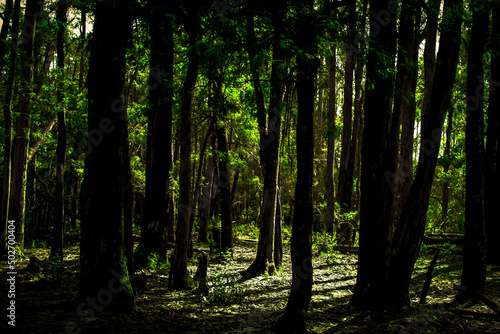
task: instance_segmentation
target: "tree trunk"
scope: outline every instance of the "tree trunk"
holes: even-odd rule
[[[150,2],[149,30],[151,38],[151,51],[149,82],[150,106],[148,121],[146,172],[146,183],[144,216],[141,226],[141,239],[134,255],[137,269],[145,267],[148,263],[148,257],[164,248],[167,238],[166,239],[168,220],[168,198],[170,169],[169,162],[171,156],[173,89],[171,82],[173,78],[173,63],[174,59],[173,48],[173,34],[171,18],[168,17],[166,3],[157,0]],[[160,255],[166,258],[166,253]]]
[[[335,149],[335,128],[336,106],[336,82],[335,77],[336,73],[335,69],[336,63],[336,46],[330,46],[333,54],[328,60],[329,80],[328,103],[328,117],[327,140],[327,155],[325,187],[326,193],[327,213],[326,217],[325,230],[330,236],[333,236],[335,215],[335,194],[334,175]]]
[[[4,152],[4,164],[2,190],[2,201],[0,209],[0,218],[1,234],[6,235],[7,229],[11,183],[12,131],[12,118],[11,109],[12,93],[14,84],[17,59],[18,40],[19,30],[20,0],[16,0],[15,3],[13,15],[11,32],[10,63],[7,71],[6,90],[3,105],[4,123],[5,127]],[[6,252],[6,237],[3,237],[0,252]],[[2,27],[2,29],[7,26],[5,20]]]
[[[313,130],[314,100],[314,83],[319,62],[315,57],[317,49],[313,20],[313,1],[305,0],[300,3],[301,7],[298,11],[297,23],[296,46],[304,52],[296,56],[298,69],[297,80],[298,110],[296,134],[297,162],[297,180],[295,190],[295,205],[292,229],[291,244],[292,278],[292,285],[286,308],[283,315],[274,326],[275,331],[282,333],[306,333],[306,318],[312,292],[313,275],[312,260],[312,241],[313,207],[312,199],[314,138]]]
[[[446,137],[445,149],[444,151],[445,163],[443,167],[443,174],[446,175],[450,168],[451,164],[451,157],[450,153],[451,149],[451,142],[452,138],[451,138],[453,127],[453,108],[449,108],[447,112],[448,112],[447,124]],[[442,203],[441,224],[444,223],[448,215],[448,209],[450,194],[450,183],[446,176],[446,180],[442,184]]]
[[[489,101],[487,137],[485,168],[485,217],[487,236],[487,259],[489,264],[500,264],[500,215],[497,206],[500,201],[500,118],[498,111],[500,107],[500,55],[493,53],[491,57],[491,77]],[[500,3],[496,3],[493,8],[493,19],[492,48],[496,50],[500,49]]]
[[[438,53],[428,116],[422,126],[423,131],[421,135],[420,158],[415,177],[407,199],[404,205],[394,233],[388,290],[388,295],[384,298],[390,305],[409,305],[409,286],[415,262],[418,256],[425,228],[426,218],[432,184],[439,154],[439,150],[442,128],[446,112],[445,107],[450,99],[455,77],[458,59],[458,54],[460,46],[462,0],[445,0],[443,17],[451,23],[445,27],[441,35],[439,53]]]
[[[467,76],[467,114],[465,138],[466,166],[466,188],[464,249],[462,279],[461,284],[467,287],[466,295],[472,292],[483,293],[485,289],[486,275],[486,240],[484,210],[484,113],[483,109],[484,105],[484,81],[483,77],[484,73],[483,54],[485,49],[489,20],[489,12],[481,1],[475,0],[472,3],[473,20],[470,41],[468,51]]]
[[[200,242],[207,242],[208,232],[208,228],[210,212],[210,207],[212,195],[213,182],[214,174],[214,159],[212,155],[208,159],[207,166],[205,174],[205,181],[206,183],[203,190],[202,199],[199,208],[200,230],[199,229],[198,240]]]
[[[401,118],[401,132],[399,165],[396,177],[396,185],[395,189],[397,198],[396,203],[396,219],[401,212],[404,202],[408,195],[413,179],[413,142],[416,108],[415,96],[418,73],[418,49],[420,29],[420,9],[416,7],[416,2],[411,2],[407,4],[403,4],[403,8],[401,12],[401,21],[400,25],[398,58],[394,110]],[[399,132],[396,137],[399,138]]]
[[[282,226],[282,219],[281,196],[281,192],[279,188],[277,190],[276,214],[275,225],[274,251],[274,264],[276,269],[279,270],[282,268],[283,254],[283,249]]]
[[[29,141],[31,113],[30,106],[30,94],[32,90],[31,84],[33,52],[33,40],[35,32],[36,21],[40,7],[37,0],[28,0],[26,4],[25,16],[23,26],[23,34],[21,40],[21,46],[19,52],[20,73],[19,82],[19,100],[15,110],[18,114],[15,134],[12,146],[12,153],[11,184],[9,208],[9,217],[15,221],[16,243],[21,256],[24,251],[24,227],[25,205],[25,189],[27,158],[27,154]]]
[[[354,162],[353,142],[357,139],[352,136],[353,81],[354,70],[356,62],[356,53],[357,45],[347,45],[345,68],[344,85],[343,120],[342,147],[339,169],[339,176],[337,198],[339,205],[341,214],[345,214],[351,212],[351,204],[353,184]],[[336,238],[339,245],[352,246],[354,241],[353,234],[353,229],[350,223],[345,221],[341,220],[337,227],[337,234]],[[348,40],[354,41],[354,37],[356,24],[356,7],[355,2],[352,2],[348,10]]]
[[[434,75],[436,64],[436,44],[437,40],[438,18],[442,1],[443,0],[430,0],[427,13],[427,22],[425,28],[425,36],[426,42],[423,56],[424,60],[424,81],[425,79],[424,97],[421,109],[421,125],[425,124],[430,108],[432,88],[434,81]],[[421,132],[423,132],[422,128]]]
[[[84,183],[82,187],[81,258],[81,269],[79,289],[77,299],[79,312],[89,316],[93,311],[89,306],[88,298],[95,298],[108,309],[112,305],[120,309],[130,309],[134,301],[133,291],[130,283],[125,254],[124,239],[122,166],[124,162],[124,141],[126,122],[126,105],[122,97],[125,78],[125,56],[127,44],[131,33],[131,3],[114,1],[98,2],[95,9],[95,18],[89,63],[88,86],[89,112],[89,140],[86,154]]]
[[[64,39],[68,5],[66,0],[59,0],[57,7],[56,18],[58,27],[57,34],[57,66],[60,73],[57,90],[58,114],[58,138],[56,152],[56,161],[55,165],[56,169],[55,201],[53,226],[54,226],[51,252],[50,257],[56,258],[62,261],[63,257],[64,231],[65,218],[64,211],[64,168],[66,152],[66,132],[65,109],[63,102],[63,96],[64,88],[63,84],[65,76],[64,71]]]
[[[276,198],[279,164],[279,153],[281,129],[281,115],[284,109],[283,100],[283,83],[285,75],[283,64],[285,55],[281,40],[284,30],[284,17],[286,5],[286,1],[279,1],[272,6],[273,43],[273,57],[271,75],[271,92],[268,110],[266,116],[263,97],[257,94],[258,110],[258,120],[260,135],[260,161],[264,179],[263,198],[259,221],[260,228],[257,252],[254,262],[242,274],[247,277],[254,277],[265,273],[270,275],[275,273],[273,252],[276,212]],[[258,94],[261,90],[258,76],[254,67],[253,74],[254,88]],[[248,29],[249,39],[251,42],[255,38],[253,28],[253,19],[250,19]],[[251,51],[251,46],[248,51],[252,60],[255,56],[255,50]]]
[[[188,67],[182,90],[180,112],[180,166],[179,189],[179,205],[177,223],[174,258],[171,273],[172,288],[176,290],[182,290],[190,288],[191,282],[187,268],[187,261],[189,238],[189,226],[191,211],[191,138],[192,112],[192,104],[195,87],[198,75],[199,59],[195,45],[199,41],[201,27],[197,13],[193,13],[188,21],[185,22],[187,33],[188,31],[190,45]]]
[[[394,87],[394,76],[386,71],[394,67],[397,35],[396,31],[397,11],[393,10],[389,11],[391,2],[386,0],[370,0],[370,11],[372,15],[370,27],[370,37],[372,41],[367,56],[367,71],[365,111],[362,151],[360,217],[358,271],[356,284],[352,303],[364,305],[379,305],[385,298],[383,290],[387,279],[389,265],[390,243],[392,232],[391,221],[394,195],[390,180],[386,180],[388,174],[394,175],[396,167],[395,155],[392,149],[390,130],[392,114],[392,103]],[[375,17],[380,11],[390,16],[388,21],[382,27]]]

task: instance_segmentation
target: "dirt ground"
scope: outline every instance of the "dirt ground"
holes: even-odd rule
[[[202,293],[197,291],[171,292],[167,290],[168,266],[160,264],[137,273],[138,281],[145,283],[137,293],[135,310],[125,314],[115,314],[104,308],[92,319],[79,317],[75,306],[70,303],[77,291],[79,264],[78,245],[74,244],[67,249],[63,263],[48,262],[48,248],[26,248],[26,257],[18,260],[18,271],[16,287],[16,327],[7,326],[8,319],[4,314],[0,328],[1,333],[43,333],[266,333],[271,325],[278,319],[285,307],[291,282],[289,250],[285,249],[283,273],[269,277],[259,277],[240,282],[240,272],[249,266],[255,253],[256,243],[248,242],[236,242],[234,261],[223,261],[216,255],[210,255],[208,275],[208,292]],[[414,273],[411,296],[414,306],[400,311],[382,311],[364,310],[350,306],[349,301],[354,287],[357,262],[357,255],[336,252],[322,253],[316,247],[313,259],[314,277],[313,295],[308,316],[308,329],[310,333],[500,333],[500,317],[481,302],[459,305],[454,302],[456,291],[452,288],[460,282],[461,256],[447,251],[439,260],[425,305],[419,305],[418,300],[428,266],[431,260],[433,250],[424,248]],[[494,266],[488,269],[487,295],[498,302],[500,298],[500,267]],[[6,263],[2,261],[0,265],[1,272],[2,310],[6,313],[5,302],[7,298]],[[33,256],[40,260],[39,264],[26,268]],[[194,262],[190,270],[193,275],[196,269]]]

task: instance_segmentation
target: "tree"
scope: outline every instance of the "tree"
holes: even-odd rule
[[[484,142],[484,99],[483,95],[484,85],[484,69],[483,54],[485,49],[489,20],[489,11],[481,1],[474,0],[471,4],[473,20],[468,51],[467,74],[467,115],[465,136],[466,140],[465,148],[466,152],[466,196],[464,250],[462,278],[461,284],[467,287],[466,294],[477,292],[484,293],[486,277],[486,237],[484,211],[484,157],[485,153]]]
[[[443,16],[447,24],[443,26],[441,34],[439,51],[437,56],[435,72],[428,111],[422,111],[428,115],[423,122],[420,149],[420,158],[414,180],[397,222],[392,243],[392,255],[390,259],[390,269],[388,287],[388,294],[385,298],[391,305],[409,305],[409,289],[412,272],[417,258],[424,233],[430,195],[438,158],[442,129],[446,112],[446,107],[449,103],[456,73],[460,43],[462,17],[462,0],[445,0]]]
[[[257,102],[257,114],[260,137],[260,162],[264,180],[263,195],[259,224],[260,228],[257,252],[254,262],[244,271],[243,276],[252,277],[265,273],[274,274],[275,270],[273,252],[276,212],[279,165],[279,153],[281,130],[281,115],[284,109],[283,100],[283,86],[284,76],[283,62],[285,58],[285,50],[281,40],[284,33],[285,12],[288,1],[280,0],[270,4],[271,19],[273,28],[272,46],[273,56],[271,75],[271,88],[269,104],[267,111],[258,73],[258,66],[254,65],[251,69],[252,78]],[[247,38],[250,46],[248,50],[251,62],[258,62],[256,51],[252,46],[256,45],[253,23],[253,15],[249,14],[247,21]]]
[[[394,88],[394,77],[393,72],[396,49],[396,30],[397,12],[392,6],[393,2],[384,0],[371,0],[370,5],[370,12],[372,16],[370,27],[370,43],[367,55],[367,76],[365,88],[366,95],[362,150],[360,217],[358,271],[356,284],[352,302],[361,305],[376,305],[383,301],[384,292],[389,266],[390,243],[392,235],[391,219],[394,194],[386,175],[393,175],[396,168],[395,154],[390,149],[391,145],[390,127],[392,116],[392,100]],[[378,22],[376,18],[379,13],[386,13],[385,22]]]
[[[326,192],[327,212],[325,226],[326,232],[333,237],[335,214],[335,196],[334,175],[333,177],[334,170],[335,148],[335,128],[336,106],[336,81],[335,77],[336,73],[335,69],[336,63],[336,50],[335,46],[331,46],[332,54],[328,60],[329,84],[328,97],[328,114],[327,137],[327,156],[325,186]]]
[[[19,27],[20,5],[20,0],[16,0],[15,3],[12,21],[10,49],[10,64],[7,72],[6,89],[3,108],[5,130],[4,149],[4,164],[2,190],[2,200],[0,210],[0,218],[1,234],[6,235],[8,219],[11,180],[11,165],[12,143],[12,117],[11,108],[12,94],[14,83],[17,58]],[[8,22],[6,14],[2,28],[2,33],[7,33]],[[3,238],[0,253],[6,251],[6,239]],[[12,5],[11,0],[5,5]],[[0,55],[3,60],[3,54]]]
[[[499,225],[500,217],[496,206],[500,200],[500,116],[498,116],[498,111],[500,107],[500,56],[497,52],[493,51],[491,61],[491,77],[488,116],[487,139],[485,162],[485,216],[487,237],[487,257],[488,263],[495,264],[500,264],[500,223]],[[492,23],[493,27],[492,36],[492,50],[498,50],[500,46],[500,4],[496,2],[493,8],[493,16]]]
[[[126,105],[122,95],[125,77],[125,54],[132,27],[131,2],[113,1],[97,2],[95,9],[95,18],[89,63],[88,86],[89,139],[87,146],[85,165],[85,176],[82,191],[81,251],[81,268],[79,289],[77,298],[79,310],[85,309],[88,299],[97,297],[98,301],[105,300],[109,308],[112,304],[118,307],[129,308],[133,305],[134,297],[128,274],[124,243],[123,195],[121,171],[124,158],[123,137],[126,133]]]
[[[64,49],[64,40],[65,28],[67,21],[67,11],[68,5],[66,0],[59,0],[57,7],[57,11],[56,18],[58,27],[57,34],[57,65],[60,77],[59,78],[57,94],[58,110],[57,116],[58,130],[57,132],[58,138],[56,153],[56,162],[53,164],[56,169],[55,203],[54,214],[54,224],[52,246],[50,256],[62,260],[63,256],[64,227],[65,223],[64,206],[64,167],[66,154],[66,127],[65,112],[63,102],[63,92],[64,88],[63,84],[65,76],[64,73],[64,60],[65,56]]]
[[[149,16],[148,22],[151,39],[151,47],[149,83],[150,99],[148,118],[147,152],[146,169],[146,187],[144,215],[144,219],[141,225],[141,240],[135,253],[135,261],[138,270],[148,263],[148,257],[151,253],[160,251],[166,242],[167,227],[169,223],[168,207],[169,177],[171,169],[169,165],[171,157],[173,92],[173,72],[174,52],[172,18],[168,11],[168,3],[163,1],[149,1]],[[165,258],[167,253],[159,255]]]
[[[19,99],[14,111],[18,114],[14,139],[12,145],[11,187],[9,205],[9,217],[15,221],[16,241],[16,245],[20,254],[24,254],[25,195],[27,158],[30,129],[30,94],[32,91],[31,82],[32,84],[33,41],[35,33],[35,28],[40,8],[40,3],[36,0],[27,0],[24,21],[22,30],[21,45],[19,51],[19,64],[20,68],[19,81]]]
[[[394,107],[396,116],[401,119],[401,122],[392,122],[397,126],[395,144],[397,145],[399,141],[399,126],[401,123],[401,135],[400,146],[401,154],[399,160],[399,165],[395,189],[397,196],[396,215],[399,215],[406,199],[413,180],[413,141],[416,110],[416,105],[415,96],[418,73],[418,45],[420,41],[420,18],[421,12],[414,1],[403,5],[401,12],[401,19],[399,37],[398,57]]]
[[[342,148],[339,169],[339,176],[337,198],[340,208],[340,214],[350,213],[351,209],[351,204],[353,185],[354,170],[355,150],[355,142],[357,138],[353,137],[352,120],[353,98],[353,84],[354,70],[356,62],[356,55],[357,45],[351,45],[354,41],[356,22],[356,3],[352,1],[348,8],[347,40],[346,57],[344,76],[344,84],[343,121]],[[339,244],[346,245],[353,245],[355,236],[350,222],[340,222],[337,228],[337,239]]]
[[[191,138],[192,112],[192,104],[195,86],[197,80],[200,61],[199,51],[196,44],[201,36],[201,31],[200,20],[198,11],[194,10],[194,3],[190,2],[188,4],[187,15],[184,22],[185,28],[189,36],[188,66],[183,85],[181,94],[180,111],[180,166],[179,189],[179,206],[176,232],[174,256],[172,265],[170,281],[172,282],[172,288],[176,290],[183,290],[189,288],[191,284],[187,267],[188,244],[190,236],[189,231],[189,227],[191,212]]]
[[[278,333],[306,333],[306,318],[312,292],[313,275],[312,260],[312,235],[313,209],[312,194],[313,172],[314,136],[313,128],[314,118],[315,79],[319,61],[315,56],[317,51],[316,34],[314,23],[317,14],[313,8],[313,1],[306,0],[295,3],[297,15],[295,44],[302,51],[297,56],[297,86],[298,110],[296,136],[297,156],[297,180],[295,188],[295,204],[291,239],[292,285],[287,304],[284,313],[273,328]]]

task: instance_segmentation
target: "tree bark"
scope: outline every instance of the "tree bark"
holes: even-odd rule
[[[415,177],[407,199],[404,205],[394,233],[388,290],[388,295],[384,298],[390,305],[409,305],[409,286],[415,262],[418,256],[424,232],[428,205],[439,152],[442,128],[446,112],[445,107],[450,99],[456,72],[460,45],[462,0],[445,0],[443,17],[451,24],[445,26],[441,35],[439,52],[437,58],[430,105],[429,113],[422,128],[420,151],[420,158]]]
[[[312,236],[313,214],[312,189],[313,179],[314,121],[315,79],[319,61],[315,57],[317,50],[314,25],[313,1],[305,0],[300,2],[297,15],[297,32],[295,42],[297,47],[304,52],[296,56],[298,69],[297,80],[298,110],[296,134],[297,162],[297,180],[295,190],[295,205],[292,229],[291,244],[292,276],[292,284],[286,308],[283,315],[274,326],[275,331],[281,333],[305,333],[307,312],[311,298],[313,278],[312,257]]]
[[[500,215],[497,206],[500,201],[500,117],[497,112],[500,108],[500,55],[493,53],[491,57],[491,77],[489,101],[485,168],[485,215],[486,229],[488,238],[487,243],[487,259],[489,264],[500,264]],[[492,48],[496,50],[500,49],[500,3],[496,3],[493,8],[493,16],[492,23],[493,27],[492,40]]]
[[[328,116],[327,139],[327,156],[325,185],[326,195],[327,211],[325,227],[327,233],[332,237],[334,232],[335,208],[335,194],[334,175],[335,149],[335,128],[336,106],[336,82],[335,77],[336,73],[335,69],[336,63],[336,47],[331,45],[332,54],[328,60],[329,80],[328,103]]]
[[[451,148],[451,138],[453,127],[453,108],[449,108],[447,112],[448,112],[447,124],[445,149],[444,151],[445,163],[443,167],[443,174],[445,174],[446,180],[442,184],[442,201],[441,224],[444,223],[448,215],[448,210],[450,195],[450,183],[446,175],[450,169],[451,165],[451,154],[450,156]]]
[[[354,168],[354,161],[353,142],[357,139],[352,136],[352,128],[353,88],[354,70],[356,62],[356,51],[358,46],[354,44],[347,44],[346,55],[344,82],[343,122],[342,145],[339,173],[337,199],[340,209],[340,214],[345,214],[351,212],[351,204],[353,184]],[[342,220],[338,222],[336,239],[339,245],[352,246],[354,241],[353,235],[354,231],[350,223]],[[348,41],[354,41],[354,37],[356,24],[356,5],[353,1],[348,9]]]
[[[182,290],[190,288],[191,282],[187,268],[187,261],[189,237],[189,225],[191,212],[191,136],[192,114],[192,105],[194,90],[198,76],[199,62],[199,56],[195,47],[200,37],[201,29],[198,14],[193,12],[185,23],[189,37],[190,49],[188,53],[189,60],[188,67],[182,90],[180,112],[180,166],[179,189],[179,202],[174,257],[171,273],[172,287],[175,290]]]
[[[58,112],[57,116],[58,128],[57,134],[58,136],[56,152],[56,161],[53,165],[56,169],[55,201],[54,212],[52,247],[50,257],[58,259],[62,262],[63,256],[64,232],[65,219],[64,210],[64,169],[66,153],[66,132],[65,107],[63,103],[64,81],[65,77],[64,68],[64,61],[65,57],[64,46],[64,42],[65,28],[67,20],[67,8],[68,10],[67,0],[59,0],[57,7],[56,18],[58,27],[57,34],[57,66],[59,73],[59,77],[57,91]]]
[[[12,117],[11,108],[12,94],[15,77],[15,72],[17,60],[17,56],[19,28],[20,4],[20,0],[16,0],[15,3],[12,22],[11,35],[10,55],[9,59],[10,63],[7,71],[6,90],[3,104],[4,124],[5,128],[4,151],[4,164],[2,190],[2,201],[0,209],[0,223],[1,229],[0,233],[6,236],[8,219],[11,182],[12,145]],[[1,252],[6,254],[6,237],[2,238]],[[3,26],[7,27],[5,20],[1,31],[3,31]]]
[[[465,137],[466,167],[465,226],[463,267],[461,284],[468,287],[466,293],[461,295],[465,297],[470,291],[484,292],[486,279],[486,239],[484,209],[484,157],[485,153],[484,144],[484,92],[484,71],[483,54],[485,49],[489,20],[489,12],[481,1],[473,0],[472,4],[473,20],[468,52],[467,75],[467,115]]]
[[[367,72],[364,128],[363,132],[361,182],[360,222],[359,239],[360,251],[358,259],[358,275],[352,302],[361,305],[378,305],[385,299],[384,289],[387,279],[389,264],[390,241],[392,236],[392,230],[391,221],[394,195],[391,180],[387,180],[387,175],[394,175],[396,167],[395,155],[391,141],[390,128],[392,116],[392,103],[394,88],[394,76],[386,71],[394,67],[397,35],[396,31],[397,11],[391,9],[391,2],[386,0],[371,0],[370,5],[370,11],[372,15],[370,29],[371,42],[367,56]],[[376,14],[385,11],[391,16],[382,27],[375,18]]]
[[[415,94],[418,74],[418,50],[420,30],[420,9],[416,7],[416,2],[412,2],[404,4],[401,13],[401,19],[399,37],[399,43],[395,98],[394,107],[395,111],[401,118],[401,127],[400,154],[398,171],[396,175],[396,185],[395,189],[397,198],[396,207],[396,218],[400,214],[405,201],[408,195],[413,179],[413,141],[416,110]]]
[[[25,16],[23,25],[19,58],[20,73],[19,80],[19,99],[15,110],[18,114],[16,127],[16,131],[12,145],[12,154],[11,185],[9,207],[9,217],[15,221],[16,241],[16,246],[19,250],[20,256],[24,251],[25,193],[27,158],[27,154],[29,141],[31,112],[30,107],[30,94],[32,90],[31,84],[32,68],[33,55],[32,55],[36,21],[40,9],[38,0],[28,0],[26,4]]]
[[[96,298],[99,302],[108,298],[106,308],[130,309],[135,301],[130,283],[124,244],[123,195],[121,170],[124,160],[123,138],[126,134],[126,104],[122,96],[125,79],[125,56],[127,44],[130,37],[132,24],[131,13],[131,2],[114,1],[98,2],[95,9],[95,17],[89,64],[88,84],[89,112],[89,140],[87,147],[85,166],[85,179],[82,187],[81,258],[81,269],[79,289],[76,301],[80,303],[77,309],[87,315],[92,311],[88,304],[88,297]]]
[[[264,97],[259,95],[261,91],[257,70],[253,69],[252,75],[257,96],[258,121],[260,136],[260,161],[264,180],[263,197],[259,221],[260,226],[258,247],[255,260],[242,274],[246,277],[254,277],[265,273],[270,275],[275,273],[273,252],[276,212],[276,200],[279,164],[279,153],[281,129],[281,115],[284,110],[283,99],[283,83],[285,74],[283,67],[285,55],[281,40],[284,30],[284,24],[286,1],[281,0],[271,5],[272,14],[273,36],[272,46],[273,50],[273,57],[271,75],[271,89],[269,105],[266,116]],[[253,19],[248,19],[248,41],[254,41]],[[250,46],[249,53],[252,60],[257,56]]]
[[[149,2],[149,30],[151,38],[151,51],[149,82],[150,106],[148,117],[147,151],[146,166],[146,183],[144,216],[141,226],[141,240],[134,255],[137,269],[145,267],[148,263],[148,257],[153,253],[159,252],[167,241],[168,207],[169,178],[170,174],[169,162],[171,155],[173,94],[173,88],[172,84],[174,55],[172,20],[168,13],[167,3],[158,0]],[[166,253],[160,255],[166,258]]]

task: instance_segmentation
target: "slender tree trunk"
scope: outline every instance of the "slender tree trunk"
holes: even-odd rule
[[[263,97],[257,95],[258,108],[258,119],[260,135],[260,161],[264,179],[263,198],[259,221],[260,228],[257,252],[254,262],[242,274],[247,277],[254,277],[266,273],[270,275],[275,273],[273,252],[276,212],[276,198],[279,164],[279,153],[281,129],[281,115],[284,109],[283,102],[283,83],[285,74],[283,67],[285,56],[281,41],[284,30],[284,20],[286,1],[279,1],[272,6],[273,42],[273,58],[271,74],[271,91],[268,111],[266,116]],[[254,41],[253,20],[249,18],[247,27],[250,41]],[[255,67],[252,75],[257,94],[261,89]],[[248,50],[252,60],[255,56],[255,51]]]
[[[146,188],[144,214],[144,218],[141,225],[141,240],[135,253],[135,262],[138,270],[148,265],[148,258],[151,253],[155,253],[165,248],[168,220],[168,205],[169,177],[170,173],[169,162],[171,156],[173,89],[171,82],[173,78],[173,63],[174,59],[173,48],[173,33],[171,20],[168,16],[166,3],[159,1],[151,1],[150,6],[149,30],[151,38],[151,52],[149,81],[150,103],[150,109],[148,117],[148,122],[146,172]],[[166,257],[162,252],[161,256]]]
[[[470,41],[468,51],[467,76],[467,114],[465,138],[466,162],[466,192],[464,249],[462,279],[461,285],[467,286],[466,294],[476,292],[483,293],[485,289],[486,275],[486,239],[484,209],[484,157],[485,153],[484,142],[484,92],[484,71],[483,54],[485,49],[489,20],[489,12],[481,1],[475,0],[472,3],[473,20]]]
[[[20,66],[19,87],[19,99],[16,108],[18,114],[16,127],[16,131],[12,145],[12,165],[11,186],[9,208],[9,217],[15,221],[16,241],[16,246],[19,250],[19,254],[23,254],[24,250],[25,197],[27,157],[30,129],[31,110],[30,109],[30,94],[32,90],[32,80],[33,40],[35,32],[36,20],[40,9],[38,0],[28,0],[26,4],[25,16],[23,25],[19,59]]]
[[[282,268],[283,254],[283,249],[282,226],[282,217],[281,196],[281,192],[279,188],[277,190],[276,214],[275,225],[274,251],[274,264],[276,269],[279,270]]]
[[[199,229],[198,240],[200,242],[207,242],[209,217],[210,215],[210,207],[212,195],[213,182],[214,174],[214,159],[212,155],[208,159],[207,166],[205,174],[205,181],[206,183],[204,187],[203,192],[201,203],[203,203],[199,207],[200,231]]]
[[[233,253],[233,239],[232,216],[232,210],[230,180],[230,176],[228,168],[229,160],[227,144],[227,138],[225,129],[219,122],[216,124],[217,142],[218,142],[217,149],[220,154],[218,159],[220,187],[221,209],[221,252],[229,252]]]
[[[396,203],[396,219],[401,212],[404,202],[408,195],[413,179],[413,142],[416,108],[415,96],[418,73],[418,49],[420,29],[420,9],[416,7],[416,2],[410,2],[404,5],[401,14],[401,20],[399,36],[399,43],[395,98],[394,107],[395,113],[401,116],[401,132],[399,164],[398,171],[396,175],[396,185],[395,189],[397,198]],[[399,132],[397,136],[399,139]]]
[[[424,232],[429,200],[438,157],[442,128],[446,112],[445,107],[449,102],[455,78],[460,45],[462,0],[445,0],[443,17],[451,23],[444,28],[441,35],[439,53],[438,53],[428,116],[422,126],[423,131],[421,135],[420,158],[414,181],[404,205],[394,233],[388,290],[388,294],[384,299],[391,305],[409,305],[409,286],[415,262],[418,256]]]
[[[87,14],[86,9],[82,9],[81,12],[81,25],[80,48],[81,56],[80,60],[79,77],[79,86],[80,90],[82,90],[85,84],[84,78],[85,70],[84,72],[85,66],[86,52],[85,52],[86,30],[86,23],[87,25],[86,18]]]
[[[189,274],[187,268],[187,261],[189,238],[189,226],[191,211],[191,138],[192,112],[192,105],[194,90],[198,76],[199,60],[199,56],[195,48],[195,43],[199,40],[201,27],[196,13],[190,16],[189,22],[186,22],[186,29],[189,35],[190,49],[188,55],[189,59],[187,73],[183,84],[180,111],[180,167],[179,190],[179,208],[178,213],[176,235],[174,257],[171,273],[172,289],[179,290],[183,290],[189,288],[191,284]]]
[[[392,232],[391,222],[394,192],[386,175],[394,173],[396,168],[395,153],[390,149],[394,149],[390,132],[394,86],[394,76],[386,71],[394,67],[397,36],[396,32],[397,10],[388,11],[391,6],[391,2],[386,0],[370,0],[371,21],[370,28],[370,46],[367,56],[367,73],[364,128],[363,132],[361,182],[360,217],[358,271],[356,285],[352,302],[361,305],[379,305],[384,299],[384,289],[387,279],[389,265],[390,243]],[[375,14],[386,11],[390,18],[383,27],[376,19]]]
[[[343,124],[342,147],[339,171],[339,180],[337,196],[341,214],[349,213],[351,209],[352,190],[353,186],[354,160],[353,143],[356,139],[352,135],[353,82],[356,59],[356,53],[357,45],[347,45],[344,82]],[[353,235],[353,229],[350,222],[340,221],[337,227],[337,234],[336,238],[339,244],[344,245],[350,245],[354,242]],[[355,2],[352,2],[348,10],[348,22],[349,40],[354,40],[356,21],[356,7]]]
[[[6,65],[5,56],[7,41],[8,34],[11,22],[10,22],[13,12],[13,0],[6,0],[3,15],[3,20],[2,27],[0,31],[0,70]],[[0,83],[2,81],[3,71],[0,71]]]
[[[54,226],[51,252],[50,256],[62,261],[63,257],[64,231],[65,216],[64,213],[64,168],[66,152],[66,132],[65,109],[63,102],[63,94],[64,88],[63,84],[65,76],[64,73],[64,60],[65,56],[64,49],[64,37],[67,18],[67,10],[68,6],[66,0],[59,0],[57,7],[56,20],[59,27],[57,31],[57,66],[60,73],[57,90],[58,114],[58,139],[56,153],[56,161],[55,165],[56,169],[55,201],[53,226]]]
[[[498,111],[500,108],[500,55],[493,52],[491,62],[491,75],[488,116],[487,140],[485,164],[485,216],[487,236],[487,259],[489,264],[500,264],[500,215],[497,206],[500,201],[500,118]],[[500,49],[500,3],[496,3],[493,8],[493,19],[492,48],[496,50]]]
[[[325,182],[327,210],[326,221],[325,225],[326,231],[330,236],[333,236],[335,215],[335,191],[334,178],[335,146],[335,128],[336,106],[336,82],[335,77],[336,73],[335,69],[336,63],[336,50],[335,46],[331,46],[333,55],[328,59],[329,80],[328,103],[328,117],[327,140],[327,151],[326,176]]]
[[[430,0],[429,3],[427,15],[427,22],[425,28],[425,36],[426,42],[423,56],[424,60],[424,81],[425,79],[424,97],[421,109],[421,125],[425,124],[430,108],[432,88],[433,87],[434,75],[436,63],[436,44],[437,40],[438,18],[442,1],[443,0]],[[421,128],[421,133],[424,131]]]
[[[131,2],[114,0],[104,2],[98,2],[95,9],[95,16],[89,64],[88,84],[89,112],[89,140],[86,154],[84,183],[82,187],[81,258],[81,269],[79,289],[76,301],[80,303],[77,308],[83,312],[92,310],[88,303],[88,297],[96,298],[100,304],[108,303],[106,310],[113,306],[120,309],[130,309],[135,301],[129,278],[125,248],[123,211],[124,199],[122,174],[124,161],[126,128],[126,102],[122,97],[125,79],[125,56],[127,44],[131,34]]]
[[[11,184],[11,168],[12,146],[12,116],[11,109],[12,93],[14,84],[17,59],[18,40],[19,30],[20,0],[16,0],[15,3],[12,22],[11,35],[11,40],[9,64],[7,71],[7,75],[5,96],[3,102],[3,108],[5,132],[4,147],[4,165],[2,191],[2,200],[0,210],[0,218],[1,234],[6,235],[9,212],[9,204]],[[6,252],[6,238],[3,238],[0,252]],[[5,20],[3,26],[7,27]]]
[[[445,150],[444,151],[445,163],[443,167],[443,174],[446,175],[450,168],[451,164],[451,154],[450,156],[451,148],[451,138],[453,127],[453,108],[449,108],[448,111],[447,125],[446,136]],[[442,203],[441,224],[444,223],[448,215],[448,210],[450,195],[450,183],[447,178],[442,184]]]
[[[292,285],[286,308],[283,315],[274,326],[275,331],[282,333],[306,333],[306,319],[312,292],[313,275],[312,260],[312,241],[313,207],[312,197],[314,141],[314,84],[319,62],[315,57],[317,50],[316,39],[314,33],[313,14],[313,1],[301,1],[298,11],[296,45],[304,52],[296,56],[298,69],[297,80],[298,110],[296,136],[297,156],[297,180],[295,190],[295,205],[292,229],[291,244],[292,278]]]

